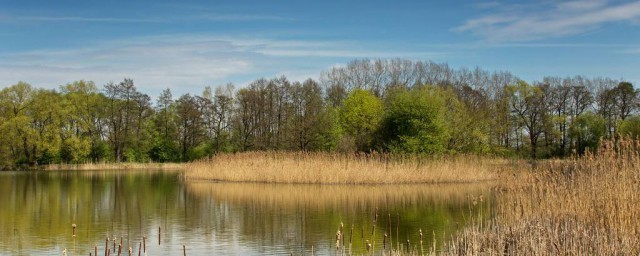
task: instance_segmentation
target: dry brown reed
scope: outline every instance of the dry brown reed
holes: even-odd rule
[[[604,141],[596,153],[588,153],[582,157],[561,161],[552,161],[541,163],[532,172],[523,172],[502,181],[502,193],[498,197],[497,217],[489,223],[483,223],[472,227],[462,232],[450,243],[447,254],[470,255],[607,255],[638,255],[640,251],[640,206],[640,140],[623,139],[615,141]]]
[[[493,180],[497,178],[499,172],[510,165],[508,160],[469,155],[428,158],[413,156],[396,157],[385,154],[350,154],[299,152],[248,152],[232,154],[221,154],[191,163],[186,166],[186,177],[192,179],[240,182],[291,183],[326,184],[378,184],[471,182]]]
[[[185,165],[178,163],[87,163],[83,164],[52,164],[44,166],[43,169],[48,171],[61,170],[180,170],[184,169]]]

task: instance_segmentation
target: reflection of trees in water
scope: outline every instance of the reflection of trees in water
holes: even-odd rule
[[[376,230],[377,248],[381,248],[383,231],[387,226],[387,212],[392,213],[393,238],[395,242],[396,214],[400,215],[399,237],[404,241],[408,238],[417,239],[418,229],[422,228],[425,234],[425,242],[430,242],[434,230],[439,241],[467,223],[471,216],[488,213],[489,201],[470,208],[470,196],[484,194],[486,198],[491,198],[486,185],[336,186],[247,184],[233,183],[191,183],[184,185],[177,178],[177,173],[157,172],[103,172],[62,172],[12,173],[0,175],[0,251],[16,254],[24,253],[39,254],[55,253],[60,248],[72,248],[71,223],[77,224],[77,253],[86,253],[90,245],[97,244],[102,248],[106,234],[119,236],[132,237],[131,244],[135,249],[143,233],[149,237],[148,244],[157,244],[157,229],[160,224],[163,230],[162,244],[181,251],[181,244],[185,242],[194,250],[205,252],[233,250],[231,244],[236,244],[255,253],[289,253],[312,248],[328,252],[335,244],[335,234],[340,223],[344,221],[348,237],[350,226],[354,225],[354,249],[364,249],[361,234],[364,226],[367,239],[372,240],[370,235],[374,209],[378,208],[379,215]]]
[[[190,192],[206,200],[224,202],[233,207],[232,221],[226,221],[241,233],[240,239],[248,243],[257,243],[261,248],[275,244],[288,245],[289,251],[298,251],[302,245],[308,250],[313,245],[315,249],[326,250],[335,246],[335,234],[341,222],[345,223],[346,235],[350,237],[350,227],[354,224],[354,250],[364,250],[364,240],[372,240],[371,233],[375,209],[378,209],[378,219],[376,225],[376,242],[381,246],[384,232],[389,228],[388,218],[391,213],[392,236],[396,242],[396,228],[401,241],[418,239],[418,230],[422,228],[425,235],[425,246],[429,247],[435,233],[437,242],[447,239],[459,228],[481,215],[488,217],[490,204],[490,186],[486,184],[440,185],[396,185],[374,186],[339,186],[225,183],[191,183],[186,186]],[[473,206],[473,197],[483,195],[483,201],[475,200],[477,204]],[[398,214],[400,218],[399,228],[397,222]]]
[[[180,188],[175,178],[176,174],[153,172],[138,172],[134,173],[118,172],[41,172],[33,173],[4,174],[0,179],[0,196],[2,204],[0,208],[0,248],[15,252],[39,249],[47,250],[59,246],[63,247],[74,244],[71,235],[71,223],[78,225],[76,242],[84,248],[99,241],[103,243],[106,234],[121,236],[128,233],[132,237],[139,237],[143,233],[149,233],[153,228],[149,225],[161,218],[172,218],[176,214],[176,210],[159,211],[167,206],[167,201],[178,202],[183,199],[177,197]],[[168,206],[175,209],[175,204]]]

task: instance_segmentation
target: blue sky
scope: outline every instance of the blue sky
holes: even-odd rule
[[[260,77],[272,77],[284,74],[294,80],[319,77],[321,71],[357,58],[400,58],[446,62],[455,67],[479,67],[490,70],[508,70],[528,81],[539,79],[546,75],[561,76],[575,75],[606,76],[640,82],[640,1],[616,1],[596,0],[574,1],[384,1],[286,1],[282,0],[264,1],[154,1],[106,0],[102,1],[40,0],[1,0],[0,5],[0,88],[23,80],[37,87],[54,88],[61,84],[82,79],[95,81],[97,85],[130,77],[141,90],[155,96],[163,88],[170,88],[177,93],[198,93],[207,85],[214,86],[232,82],[240,86]]]

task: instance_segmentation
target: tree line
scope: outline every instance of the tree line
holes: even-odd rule
[[[451,68],[447,64],[399,59],[387,60],[360,59],[322,72],[319,80],[290,81],[284,76],[271,79],[257,79],[241,89],[229,84],[215,88],[207,87],[197,95],[185,94],[175,98],[167,88],[154,100],[148,95],[139,91],[131,79],[108,83],[100,88],[90,81],[77,81],[52,89],[36,88],[23,81],[0,90],[0,165],[5,167],[59,163],[114,162],[170,162],[189,161],[217,153],[257,150],[275,150],[361,152],[382,152],[420,154],[445,154],[466,153],[532,157],[559,157],[593,150],[600,139],[623,135],[638,136],[640,132],[640,96],[631,83],[608,78],[564,77],[547,77],[528,83],[507,71],[490,72],[482,69]]]

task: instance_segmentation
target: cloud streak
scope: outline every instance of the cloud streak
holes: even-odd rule
[[[127,18],[105,17],[91,17],[69,16],[29,16],[25,17],[13,17],[8,19],[23,21],[48,22],[90,22],[113,23],[151,23],[164,22],[160,19],[132,18]]]
[[[632,24],[640,18],[640,1],[618,4],[614,4],[600,0],[587,0],[583,1],[576,1],[545,3],[521,6],[515,5],[506,5],[492,9],[492,13],[469,20],[452,30],[459,32],[468,32],[480,37],[489,42],[520,42],[574,35],[592,31],[607,23],[622,22]]]
[[[143,91],[154,93],[163,88],[170,88],[178,93],[197,92],[207,85],[223,84],[229,81],[239,83],[265,76],[287,75],[292,79],[316,78],[320,71],[337,62],[342,62],[353,58],[372,57],[399,57],[430,58],[439,54],[427,52],[393,52],[350,42],[334,41],[287,40],[263,38],[214,36],[193,34],[183,35],[150,36],[127,39],[112,40],[78,49],[51,50],[45,49],[0,55],[0,85],[7,86],[21,80],[40,86],[54,88],[61,84],[82,79],[95,81],[98,85],[130,76]]]
[[[17,21],[30,22],[67,22],[90,23],[176,23],[197,21],[212,22],[249,22],[266,21],[277,22],[294,21],[294,18],[288,17],[269,15],[247,14],[226,14],[212,13],[193,15],[181,17],[169,17],[157,18],[153,17],[137,18],[107,17],[64,16],[14,16],[0,13],[0,22],[13,22]]]

